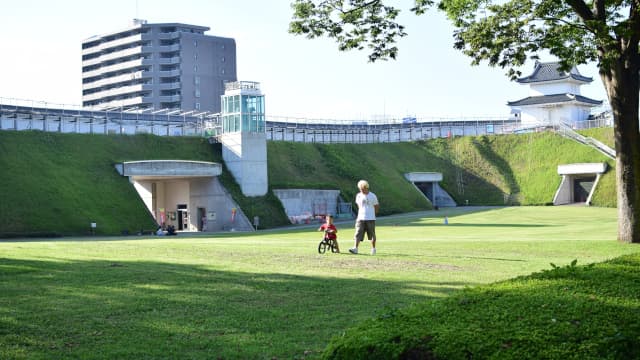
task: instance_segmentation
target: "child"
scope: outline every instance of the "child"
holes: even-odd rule
[[[326,238],[334,241],[335,245],[336,252],[340,253],[337,238],[337,229],[333,223],[333,216],[327,214],[326,219],[326,223],[322,224],[318,230],[319,231],[325,231],[326,233]]]

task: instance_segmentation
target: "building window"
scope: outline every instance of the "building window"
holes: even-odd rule
[[[194,65],[194,72],[195,74],[198,70],[198,66],[196,65]]]
[[[200,93],[200,89],[195,89],[195,96],[196,98],[200,98],[201,94]]]
[[[222,61],[224,64],[225,60],[225,57],[222,57],[221,59],[221,63]]]
[[[194,83],[195,85],[199,85],[200,83],[200,78],[199,76],[195,76],[194,79]]]
[[[195,108],[196,110],[200,110],[200,103],[195,103]]]
[[[221,69],[221,74],[223,74],[224,76],[225,72],[225,69],[223,69],[225,68]]]
[[[197,49],[198,44],[197,40],[194,40],[194,47],[196,47]]]

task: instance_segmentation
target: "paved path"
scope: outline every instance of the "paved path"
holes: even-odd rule
[[[458,206],[460,207],[440,208],[440,210],[430,210],[396,214],[384,216],[377,216],[378,221],[391,219],[410,218],[443,216],[449,216],[473,212],[502,208],[504,206]],[[294,224],[270,229],[258,230],[261,232],[278,231],[290,229],[292,230],[313,228],[317,228],[324,222],[315,222],[308,224]],[[355,219],[334,219],[334,224],[354,223]]]

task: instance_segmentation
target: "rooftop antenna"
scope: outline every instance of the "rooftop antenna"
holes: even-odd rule
[[[136,0],[135,4],[136,4],[135,14],[135,18],[134,18],[132,23],[134,26],[146,24],[147,22],[147,20],[140,19],[139,16],[139,0]]]

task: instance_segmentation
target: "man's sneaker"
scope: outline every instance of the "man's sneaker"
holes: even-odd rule
[[[373,248],[371,250],[371,255],[375,255],[376,254],[376,250],[377,249]]]
[[[358,254],[358,249],[356,248],[351,248],[350,247],[349,252],[353,254]]]

